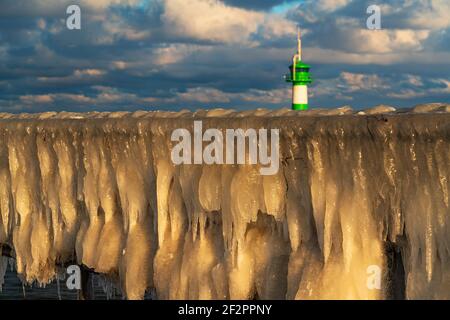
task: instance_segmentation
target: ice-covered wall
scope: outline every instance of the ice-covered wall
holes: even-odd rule
[[[450,298],[450,109],[449,105],[431,105],[400,113],[386,106],[358,113],[346,108],[298,113],[287,110],[235,112],[228,110],[171,113],[161,112],[13,115],[0,113],[0,242],[12,248],[18,271],[28,282],[50,282],[55,276],[56,266],[72,260],[108,275],[119,284],[130,299],[142,298],[146,289],[155,288],[158,299],[245,299],[257,297],[262,299],[353,298],[371,299],[390,298],[399,292],[409,298]],[[205,128],[280,128],[280,169],[276,175],[261,176],[256,165],[173,165],[170,155],[172,130],[179,128],[192,130],[193,120],[202,120]],[[381,290],[369,288],[371,265],[382,270]]]

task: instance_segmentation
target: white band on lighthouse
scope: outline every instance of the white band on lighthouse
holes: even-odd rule
[[[293,104],[308,104],[308,99],[307,86],[305,85],[294,85],[293,88]]]

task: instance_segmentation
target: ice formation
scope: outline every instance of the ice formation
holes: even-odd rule
[[[164,112],[108,113],[47,113],[35,115],[0,114],[0,243],[12,248],[18,273],[28,282],[47,283],[56,277],[58,266],[74,261],[107,276],[118,284],[129,299],[142,299],[146,291],[155,290],[157,299],[384,299],[399,295],[408,298],[450,298],[450,211],[449,207],[450,169],[450,106],[440,104],[417,107],[409,112],[396,112],[392,107],[384,106],[357,113],[348,108],[302,112],[258,110],[242,112],[227,110]],[[194,120],[202,120],[205,127],[224,129],[231,128],[280,129],[280,153],[282,162],[277,175],[261,176],[257,165],[173,165],[170,156],[172,131],[178,128],[192,129]],[[381,290],[368,287],[369,266],[378,266],[382,272]],[[0,259],[0,278],[6,266],[5,259]]]

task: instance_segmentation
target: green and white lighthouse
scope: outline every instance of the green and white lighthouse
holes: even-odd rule
[[[308,110],[308,84],[312,84],[312,80],[309,73],[310,66],[306,64],[302,61],[302,57],[301,38],[300,31],[298,31],[298,52],[293,57],[293,62],[290,67],[290,74],[285,76],[285,81],[293,83],[292,96],[292,110]]]

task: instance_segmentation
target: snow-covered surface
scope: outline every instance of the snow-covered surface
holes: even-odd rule
[[[0,242],[11,247],[16,258],[17,270],[27,282],[47,283],[56,276],[57,266],[75,260],[99,273],[106,274],[119,285],[130,300],[142,298],[146,289],[155,288],[158,299],[245,299],[257,296],[264,299],[345,298],[386,299],[389,286],[386,242],[394,243],[402,255],[407,298],[450,298],[450,211],[449,207],[450,169],[450,105],[418,106],[406,113],[385,105],[358,113],[347,107],[330,110],[315,110],[299,113],[286,109],[237,112],[226,110],[168,112],[103,113],[53,113],[20,115],[0,114]],[[278,175],[261,176],[256,165],[173,165],[170,156],[172,131],[177,128],[191,129],[195,119],[202,119],[205,128],[280,128],[280,150],[282,162]],[[376,290],[367,288],[367,268],[376,265],[383,271],[382,289]],[[0,260],[0,277],[3,272],[4,260]]]

